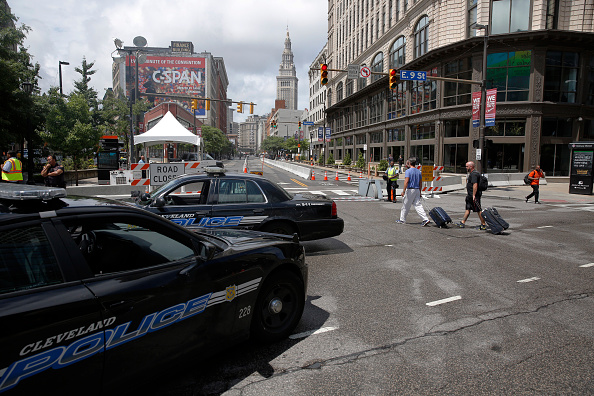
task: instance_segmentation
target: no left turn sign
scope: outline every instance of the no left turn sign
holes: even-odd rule
[[[371,75],[371,71],[369,67],[365,66],[362,66],[360,69],[360,76],[364,78],[366,78],[370,76]]]

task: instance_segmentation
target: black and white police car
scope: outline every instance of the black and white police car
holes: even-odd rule
[[[338,236],[344,231],[344,220],[338,217],[336,204],[333,200],[319,196],[300,194],[293,196],[281,187],[261,176],[250,174],[227,174],[223,168],[211,167],[204,173],[179,176],[149,194],[137,191],[132,193],[136,205],[186,227],[250,229],[274,233],[291,235],[296,233],[301,241],[305,241]]]
[[[189,353],[195,353],[194,360],[251,336],[259,340],[270,341],[284,338],[292,332],[300,319],[304,308],[307,283],[307,270],[303,248],[295,237],[250,231],[213,229],[196,232],[150,213],[116,201],[84,197],[67,197],[63,188],[0,184],[0,394],[114,394],[134,383],[130,379]]]

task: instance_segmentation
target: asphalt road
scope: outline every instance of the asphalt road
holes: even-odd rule
[[[484,197],[482,207],[495,206],[511,226],[503,236],[471,228],[420,227],[421,220],[412,209],[405,225],[394,224],[402,205],[378,201],[360,202],[342,201],[338,203],[339,216],[345,220],[345,232],[338,237],[304,243],[310,272],[308,296],[304,316],[291,339],[270,345],[245,343],[209,359],[198,358],[181,361],[167,375],[167,380],[152,384],[148,393],[179,395],[337,395],[460,394],[594,394],[594,213],[556,205],[528,205],[524,201]],[[426,200],[427,207],[442,206],[455,221],[463,215],[464,199],[463,194],[448,194]],[[298,186],[291,174],[275,169],[265,169],[265,176],[287,188]],[[480,224],[473,214],[466,223],[470,226]],[[331,189],[346,188],[349,184],[338,181]],[[311,181],[298,180],[310,189],[314,188]]]

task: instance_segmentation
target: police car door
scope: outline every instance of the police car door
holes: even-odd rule
[[[252,229],[257,226],[265,220],[268,216],[268,207],[266,198],[258,185],[253,180],[225,178],[218,180],[218,186],[216,202],[213,202],[212,215],[210,222],[204,226],[211,227],[238,228]]]
[[[121,380],[155,367],[159,367],[169,359],[196,348],[202,347],[208,341],[209,325],[223,309],[231,309],[232,304],[221,304],[213,308],[209,307],[211,295],[220,291],[207,272],[203,270],[197,240],[192,234],[181,231],[172,224],[137,215],[119,213],[110,215],[87,216],[64,221],[92,271],[93,277],[83,280],[87,287],[96,295],[107,318],[116,318],[107,331],[104,381],[109,389],[135,383]]]
[[[211,215],[212,205],[208,202],[209,198],[210,180],[202,181],[190,181],[178,186],[164,195],[165,204],[152,211],[176,223],[186,227],[196,227],[202,222],[206,221]]]

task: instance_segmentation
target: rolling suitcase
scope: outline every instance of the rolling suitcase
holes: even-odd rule
[[[445,211],[445,210],[440,207],[435,207],[429,211],[429,214],[432,219],[438,227],[443,228],[447,228],[447,223],[452,223],[452,221],[450,217]]]
[[[485,221],[489,225],[490,231],[494,234],[501,234],[505,230],[509,228],[509,224],[499,215],[498,211],[494,208],[485,208],[481,213]]]

